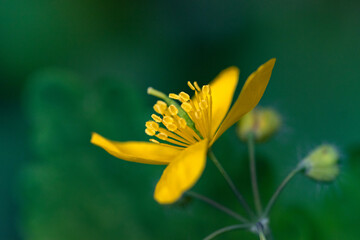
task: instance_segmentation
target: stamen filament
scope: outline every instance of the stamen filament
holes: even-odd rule
[[[164,138],[162,138],[160,134],[154,135],[160,139],[161,140],[166,141],[173,144],[185,147],[187,147],[190,145],[188,144],[187,144],[180,142],[168,137]]]
[[[163,143],[158,141],[154,139],[149,139],[149,141],[160,145],[163,146],[175,148],[181,150],[186,149],[183,147],[181,147],[168,144]]]
[[[158,132],[159,131],[161,133],[163,133],[176,140],[184,143],[185,144],[189,144],[192,142],[190,142],[186,139],[185,139],[182,137],[172,133],[169,131],[163,128],[159,128]]]

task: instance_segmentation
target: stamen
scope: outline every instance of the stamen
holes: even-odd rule
[[[161,117],[157,116],[156,114],[152,114],[151,117],[154,121],[158,123],[162,122],[162,121]]]
[[[166,127],[169,131],[175,132],[177,130],[177,126],[175,124],[169,123],[171,124],[167,124]]]
[[[167,107],[167,105],[164,101],[158,100],[156,104],[158,104],[161,108],[165,110]]]
[[[195,113],[195,117],[198,119],[200,119],[202,115],[200,111],[196,111]]]
[[[154,136],[156,132],[155,131],[155,130],[148,128],[146,128],[145,131],[146,134],[150,136]]]
[[[195,80],[194,85],[195,87],[198,92],[202,91],[201,90],[197,82]]]
[[[209,85],[205,85],[202,87],[202,91],[205,95],[209,95],[210,93],[210,86]]]
[[[149,94],[160,97],[163,101],[159,101],[154,105],[154,109],[160,116],[156,114],[152,114],[151,117],[154,121],[147,121],[145,133],[151,136],[155,136],[159,139],[168,143],[166,144],[154,139],[150,139],[151,142],[157,143],[166,146],[183,149],[201,140],[202,139],[210,137],[211,131],[212,105],[211,89],[210,85],[205,85],[200,88],[196,80],[194,83],[188,82],[188,85],[191,90],[195,91],[195,96],[191,98],[187,93],[181,92],[178,94],[171,93],[167,96],[156,90],[150,88]],[[158,123],[162,123],[164,127],[160,127]]]
[[[159,142],[159,145],[173,148],[181,150],[183,150],[188,146],[177,146],[163,143]]]
[[[192,85],[190,81],[187,82],[187,83],[190,89],[194,91],[195,91],[195,87]]]
[[[170,124],[171,124],[175,121],[174,120],[172,117],[168,116],[164,116],[163,121],[163,122],[165,125]]]
[[[177,145],[186,147],[190,145],[188,144],[186,144],[169,138],[168,137],[165,133],[160,133],[155,136],[164,141],[166,141],[170,143],[175,144]]]
[[[153,121],[147,121],[145,125],[147,128],[152,129],[155,131],[156,131],[159,129],[159,125],[155,122]]]
[[[170,114],[174,116],[178,114],[178,109],[174,106],[176,105],[171,105],[168,107],[168,112],[169,110]]]
[[[164,113],[167,108],[167,104],[164,102],[160,100],[158,100],[156,104],[155,104],[153,108],[155,111],[156,112],[160,114],[164,114]]]
[[[186,120],[182,118],[179,118],[178,121],[180,128],[185,129],[187,125],[186,122]]]
[[[162,140],[166,141],[168,138],[168,136],[164,133],[160,133],[155,136]]]
[[[160,128],[159,131],[160,133],[164,133],[165,134],[169,137],[185,144],[189,144],[192,142],[188,140],[190,139],[184,138],[184,137],[171,132],[166,130],[167,129]],[[178,131],[177,132],[178,134]]]
[[[158,131],[159,127],[159,124],[155,122],[151,122],[150,126],[153,130]]]
[[[181,102],[186,102],[190,100],[190,96],[186,93],[184,92],[180,92],[179,97]]]
[[[206,101],[204,100],[202,100],[199,104],[200,109],[205,110],[208,108],[208,105]]]
[[[192,110],[192,107],[190,103],[186,102],[185,102],[181,104],[181,108],[186,112],[188,113],[189,112]]]
[[[179,100],[179,96],[173,93],[170,93],[169,96],[169,98],[177,100]]]
[[[149,139],[149,141],[155,143],[159,144],[160,142],[154,139]]]
[[[145,124],[145,125],[147,128],[151,128],[150,125],[151,121],[147,121]]]

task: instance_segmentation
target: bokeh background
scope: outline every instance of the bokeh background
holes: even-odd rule
[[[360,70],[360,2],[355,0],[337,1],[333,0],[249,1],[228,0],[222,1],[186,1],[44,0],[0,0],[0,7],[0,172],[0,239],[8,240],[137,239],[200,239],[219,228],[235,223],[231,218],[195,200],[187,199],[173,206],[159,206],[152,197],[154,187],[164,167],[124,162],[117,159],[89,143],[91,131],[96,131],[109,138],[119,140],[147,140],[143,123],[149,119],[155,99],[146,95],[147,86],[152,86],[165,92],[177,92],[187,89],[186,80],[208,83],[224,68],[236,64],[241,70],[239,88],[251,72],[270,58],[276,57],[277,61],[269,86],[259,105],[274,107],[283,115],[284,123],[281,132],[269,142],[256,146],[262,200],[267,201],[278,184],[303,156],[314,147],[324,142],[335,144],[342,152],[342,171],[337,181],[330,184],[318,184],[299,175],[292,181],[275,206],[271,216],[271,225],[275,239],[307,239],[346,240],[358,239],[358,224],[360,220],[360,162],[359,112]],[[246,197],[251,198],[246,146],[236,138],[235,129],[231,128],[215,145],[214,151]],[[217,200],[242,213],[241,209],[213,164],[209,161],[206,170],[194,190]],[[217,239],[258,239],[254,234],[238,231],[221,236]]]

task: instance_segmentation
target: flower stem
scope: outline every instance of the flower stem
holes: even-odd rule
[[[253,225],[251,224],[241,224],[237,225],[233,225],[222,228],[218,230],[207,236],[204,240],[209,240],[213,239],[218,236],[226,232],[227,232],[239,229],[244,229],[249,228]]]
[[[250,165],[251,181],[255,207],[258,215],[260,215],[262,211],[262,205],[261,203],[259,191],[257,179],[256,168],[255,155],[255,151],[254,134],[252,133],[251,132],[248,136],[248,146]]]
[[[256,225],[260,240],[266,240],[266,238],[264,232],[263,226],[260,224],[258,224]]]
[[[202,201],[225,213],[234,218],[244,223],[247,223],[248,221],[247,219],[231,210],[224,206],[220,204],[209,198],[197,193],[189,191],[190,192],[186,192],[186,194],[192,197]]]
[[[237,189],[235,185],[225,170],[217,159],[212,151],[213,150],[209,150],[208,155],[209,157],[213,162],[223,176],[227,182],[229,186],[244,208],[251,218],[255,218],[255,216],[253,212],[251,210],[249,206],[244,198]]]
[[[291,171],[279,186],[271,198],[263,214],[264,217],[268,216],[269,213],[273,205],[281,192],[287,184],[299,171],[303,169],[303,167],[302,165],[298,165],[296,168]]]

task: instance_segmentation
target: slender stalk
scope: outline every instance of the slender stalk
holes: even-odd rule
[[[303,167],[302,165],[298,165],[296,168],[291,171],[279,186],[271,198],[268,204],[267,205],[265,210],[263,214],[264,217],[268,216],[269,213],[272,207],[279,195],[287,184],[299,171],[303,169]]]
[[[207,236],[204,240],[209,240],[213,239],[218,236],[224,233],[235,230],[240,229],[244,229],[249,228],[253,225],[251,224],[242,224],[238,225],[233,225],[222,228],[218,230]]]
[[[257,226],[257,230],[259,235],[260,240],[266,240],[266,238],[264,233],[263,226],[260,224],[255,225]]]
[[[224,206],[220,204],[209,198],[197,193],[188,191],[190,192],[186,192],[186,194],[192,197],[202,201],[225,213],[230,216],[244,223],[247,223],[248,221],[246,218],[238,214]]]
[[[244,198],[237,189],[235,185],[225,170],[217,159],[212,151],[213,150],[209,150],[208,155],[209,157],[213,162],[225,179],[233,192],[248,214],[249,214],[251,218],[255,218],[255,216],[253,212],[251,210],[249,206]]]
[[[247,140],[248,146],[249,155],[250,165],[251,181],[255,207],[257,214],[260,215],[262,211],[262,206],[260,198],[259,190],[258,186],[256,170],[255,153],[254,133],[250,133],[248,136],[248,142]]]

